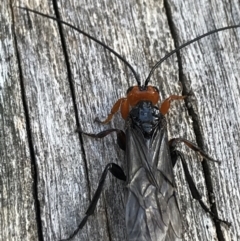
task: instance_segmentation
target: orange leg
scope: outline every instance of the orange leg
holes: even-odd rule
[[[125,115],[126,104],[127,102],[127,98],[120,98],[113,106],[111,110],[111,112],[108,116],[104,121],[100,121],[99,118],[97,118],[94,120],[100,123],[105,124],[106,124],[111,121],[111,118],[112,120],[114,114],[121,108],[121,112],[122,116]],[[125,109],[123,108],[125,105]]]
[[[176,100],[182,100],[187,97],[185,96],[171,95],[171,96],[164,100],[160,107],[160,111],[164,116],[167,113],[170,107],[170,105],[171,101]]]

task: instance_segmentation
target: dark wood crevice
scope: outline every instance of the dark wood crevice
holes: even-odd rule
[[[207,190],[208,194],[208,199],[210,203],[210,208],[213,214],[214,213],[218,218],[217,207],[215,201],[214,203],[214,198],[213,194],[214,192],[213,183],[211,177],[211,173],[208,161],[204,159],[203,158],[202,164],[204,175]],[[203,150],[204,150],[204,145],[203,134],[202,136],[199,120],[198,115],[190,101],[189,102],[188,97],[185,101],[186,108],[192,120],[193,129],[196,137],[196,142],[199,147]],[[164,4],[171,34],[173,38],[175,47],[176,48],[180,46],[179,40],[175,26],[171,16],[172,16],[171,9],[167,0],[164,0]],[[181,53],[179,52],[176,53],[177,57],[179,70],[179,81],[181,82],[182,86],[182,95],[190,96],[192,93],[190,95],[187,85],[187,81],[183,72],[183,66],[182,64]],[[217,236],[219,241],[225,241],[221,228],[221,224],[218,221],[214,220],[214,221],[216,228]]]
[[[36,216],[36,220],[38,232],[38,239],[39,241],[43,241],[43,235],[41,217],[41,207],[40,202],[38,196],[39,196],[38,191],[38,182],[39,176],[37,164],[34,147],[32,132],[30,117],[29,113],[29,109],[27,101],[26,92],[24,81],[22,68],[20,55],[18,47],[16,31],[15,33],[15,29],[16,22],[14,16],[13,3],[11,2],[10,6],[12,15],[13,23],[12,27],[14,36],[13,36],[15,48],[15,51],[17,62],[19,74],[19,80],[21,92],[23,107],[24,112],[25,116],[26,129],[27,135],[28,145],[30,153],[31,163],[31,167],[33,183],[33,193],[34,201]]]
[[[64,57],[66,65],[68,79],[69,81],[70,90],[72,98],[72,102],[73,104],[76,122],[76,130],[81,130],[80,123],[79,119],[78,114],[77,102],[76,97],[72,75],[67,47],[66,41],[64,35],[64,31],[61,23],[57,22],[60,38],[61,43],[62,47],[62,50]],[[82,151],[84,163],[85,163],[85,171],[88,185],[89,193],[89,200],[91,199],[90,197],[91,189],[88,171],[88,167],[86,157],[84,146],[84,142],[82,136],[82,135],[79,131],[78,133],[79,139]],[[57,1],[53,0],[52,3],[53,3],[53,7],[56,17],[56,18],[61,19],[57,4]]]

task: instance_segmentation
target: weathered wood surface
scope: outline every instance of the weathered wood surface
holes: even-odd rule
[[[79,224],[94,192],[105,165],[112,160],[125,168],[124,154],[117,146],[114,134],[99,141],[76,134],[75,129],[79,125],[82,130],[96,133],[109,127],[124,128],[124,123],[118,114],[108,126],[101,126],[93,122],[95,117],[105,117],[116,100],[124,95],[127,88],[135,83],[131,72],[115,57],[98,45],[67,27],[63,27],[63,35],[66,47],[62,43],[59,33],[58,24],[52,21],[18,9],[13,6],[25,6],[55,16],[56,12],[51,1],[11,1],[3,0],[1,4],[0,54],[1,58],[0,93],[1,128],[0,133],[1,170],[0,195],[0,240],[57,240],[68,237]],[[179,57],[174,56],[165,61],[153,77],[151,84],[158,86],[163,99],[172,94],[192,93],[187,103],[174,103],[168,116],[169,137],[181,136],[196,142],[215,158],[223,161],[221,165],[209,163],[214,195],[219,216],[231,222],[231,229],[221,225],[217,235],[216,226],[213,221],[190,195],[180,163],[175,169],[178,192],[183,218],[183,240],[232,240],[236,241],[240,239],[239,221],[240,147],[240,93],[238,80],[240,76],[240,29],[223,32],[207,38],[184,49]],[[240,10],[239,1],[195,1],[191,3],[182,0],[162,1],[106,1],[95,2],[65,1],[58,1],[58,10],[62,18],[98,38],[113,48],[123,56],[137,69],[143,82],[154,63],[175,47],[173,43],[180,44],[199,35],[216,28],[240,23]],[[124,217],[124,184],[109,175],[104,192],[94,215],[74,240],[126,240]],[[204,202],[209,202],[203,168],[197,155],[181,146],[178,148],[184,152],[195,181],[202,194]]]
[[[35,203],[35,186],[34,182],[31,155],[28,139],[28,133],[26,127],[26,122],[20,83],[20,76],[14,38],[13,19],[10,2],[2,1],[0,8],[0,96],[0,228],[0,241],[11,240],[37,240],[37,229]]]

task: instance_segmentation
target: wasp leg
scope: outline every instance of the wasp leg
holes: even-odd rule
[[[97,203],[100,197],[108,171],[109,171],[113,174],[112,175],[119,179],[123,181],[126,181],[126,176],[124,173],[124,172],[120,166],[114,163],[109,163],[105,168],[100,179],[97,189],[87,210],[84,217],[81,222],[78,226],[76,230],[68,237],[70,238],[59,240],[62,241],[67,241],[72,239],[79,231],[79,230],[83,228],[87,221],[88,217],[94,213]]]
[[[170,144],[170,150],[173,167],[176,163],[179,156],[180,158],[182,163],[185,176],[190,189],[191,194],[194,199],[198,201],[201,206],[205,211],[206,212],[210,214],[215,221],[224,223],[228,226],[232,225],[228,222],[224,220],[218,218],[216,214],[212,212],[202,200],[202,197],[197,188],[190,173],[186,162],[183,154],[179,151],[174,149],[175,146],[171,146]]]
[[[186,98],[188,96],[180,96],[176,95],[172,95],[170,96],[162,102],[161,106],[160,107],[160,111],[164,116],[167,113],[170,107],[170,103],[174,100],[182,100]]]
[[[216,160],[211,157],[206,153],[198,147],[198,146],[191,142],[186,139],[182,138],[174,138],[170,140],[169,143],[171,149],[174,149],[179,142],[182,142],[190,148],[201,155],[203,157],[211,161],[220,163],[220,161],[218,160]]]
[[[117,134],[117,141],[118,145],[121,149],[125,151],[126,149],[126,136],[124,132],[122,130],[118,129],[107,129],[109,130],[105,130],[96,134],[86,133],[79,130],[76,131],[79,132],[85,135],[89,136],[93,138],[103,138],[108,135],[112,133],[112,132],[116,132]]]
[[[113,106],[111,110],[111,112],[108,116],[104,121],[99,120],[99,118],[96,118],[95,121],[102,124],[106,124],[111,121],[111,118],[112,120],[114,114],[120,109],[121,109],[121,113],[124,119],[125,119],[124,117],[128,114],[129,110],[129,106],[127,102],[127,99],[125,98],[122,98],[118,99],[116,103]]]

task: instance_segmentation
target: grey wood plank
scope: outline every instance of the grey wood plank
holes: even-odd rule
[[[63,30],[67,53],[65,58],[57,24],[50,20],[15,9],[17,41],[22,70],[33,143],[38,179],[38,197],[40,202],[42,226],[44,240],[56,240],[67,237],[77,226],[84,214],[106,163],[113,161],[124,167],[124,153],[118,149],[114,135],[100,140],[94,140],[85,136],[78,136],[75,131],[78,122],[82,130],[95,133],[110,127],[124,128],[124,123],[118,114],[108,126],[102,126],[94,123],[94,117],[106,117],[116,99],[124,96],[127,88],[135,83],[132,73],[115,57],[98,45],[67,27]],[[170,137],[180,136],[196,142],[200,140],[199,134],[194,132],[193,126],[198,125],[204,141],[203,146],[210,154],[224,161],[221,166],[209,163],[213,174],[214,193],[219,210],[219,216],[227,219],[233,223],[232,229],[223,228],[225,240],[237,240],[238,235],[237,211],[231,207],[239,202],[236,193],[238,189],[238,165],[236,159],[239,154],[238,135],[233,129],[239,129],[239,117],[237,108],[239,100],[239,87],[236,80],[239,75],[239,68],[237,64],[239,57],[239,30],[217,35],[187,48],[181,53],[181,62],[183,66],[183,75],[179,70],[179,59],[174,56],[165,61],[154,75],[151,84],[158,86],[163,99],[172,94],[181,94],[183,85],[184,91],[193,92],[190,103],[198,117],[198,122],[194,121],[188,110],[189,104],[181,103],[173,103],[171,110],[167,116]],[[199,5],[194,3],[187,5],[184,1],[169,2],[170,11],[166,11],[166,3],[150,1],[145,2],[131,1],[126,3],[110,1],[87,2],[58,1],[58,7],[62,18],[98,38],[113,48],[128,60],[138,71],[143,82],[153,64],[174,47],[173,36],[179,44],[198,35],[215,28],[239,22],[237,11],[237,1],[233,1],[231,6],[213,2],[199,1]],[[106,187],[95,213],[75,240],[127,240],[124,221],[124,184],[109,176],[106,181]],[[184,240],[218,240],[214,221],[201,208],[197,202],[192,201],[181,166],[176,167],[178,191],[183,215]],[[178,147],[185,153],[198,187],[203,195],[203,200],[208,202],[205,180],[200,160],[196,155],[183,147]],[[26,6],[51,15],[55,15],[52,5],[48,2],[21,1],[21,6]],[[227,136],[228,144],[227,149],[223,139]],[[218,148],[213,140],[218,140],[218,144],[222,148]],[[218,111],[224,118],[217,118]],[[197,15],[200,8],[203,15]],[[231,108],[227,108],[227,103],[231,103]],[[71,73],[67,71],[68,63]],[[168,23],[171,18],[174,24]],[[174,29],[176,33],[172,36]]]
[[[66,69],[66,65],[62,51],[57,24],[53,22],[33,15],[29,16],[22,10],[14,8],[15,17],[18,24],[16,27],[17,43],[21,64],[24,88],[26,95],[29,118],[35,157],[36,175],[38,179],[38,197],[41,214],[40,214],[43,236],[44,240],[59,240],[61,234],[62,222],[63,218],[65,221],[65,212],[70,213],[82,213],[71,207],[82,206],[84,196],[79,195],[81,192],[83,195],[87,187],[84,163],[79,137],[75,134],[76,127],[76,123],[73,103]],[[33,1],[30,6],[26,1],[20,5],[32,7],[46,13],[53,14],[52,6],[46,1],[41,3],[41,8]],[[69,225],[71,225],[71,219],[69,219]],[[73,204],[76,199],[76,205]]]
[[[155,3],[151,1],[144,4],[136,2],[126,3],[121,2],[105,1],[100,2],[97,6],[97,12],[95,3],[89,2],[83,6],[75,3],[74,8],[71,7],[72,3],[63,1],[59,8],[62,12],[64,20],[70,22],[103,41],[125,57],[137,70],[143,83],[152,65],[168,51],[173,48],[172,42],[169,31],[168,24],[164,10],[163,3]],[[79,117],[81,120],[81,128],[85,131],[95,133],[110,127],[120,128],[124,128],[124,123],[118,114],[110,124],[104,127],[95,124],[93,121],[96,116],[101,118],[106,117],[110,111],[112,106],[118,98],[125,96],[126,90],[132,85],[137,85],[131,72],[120,61],[110,54],[100,46],[67,28],[64,27],[68,41],[67,45],[69,53],[70,63],[73,69],[81,69],[74,73],[73,79],[76,83],[76,94],[79,111]],[[107,180],[105,192],[100,201],[96,214],[88,222],[82,233],[87,232],[89,238],[103,240],[126,240],[126,233],[124,219],[124,185],[110,176],[111,181]],[[126,167],[124,160],[123,154],[116,145],[115,136],[110,136],[101,141],[95,141],[84,137],[85,142],[84,145],[92,197],[104,166],[111,161],[115,161],[121,166]],[[162,90],[163,98],[167,97],[171,93],[181,93],[181,88],[177,82],[177,66],[172,59],[163,64],[164,71],[161,75],[158,73],[154,76],[152,84],[156,84]],[[164,79],[169,79],[169,83],[165,83]],[[87,205],[83,203],[86,211]],[[83,237],[79,234],[80,240]],[[176,106],[180,106],[179,102]],[[86,203],[90,203],[88,199]],[[107,217],[103,216],[107,213]]]
[[[235,29],[222,32],[202,40],[197,43],[190,46],[181,52],[181,58],[183,71],[182,78],[188,92],[193,91],[192,105],[196,114],[194,123],[198,125],[199,129],[196,137],[204,148],[216,158],[221,160],[221,165],[211,164],[209,166],[213,184],[213,191],[218,212],[220,217],[231,222],[233,226],[229,229],[223,225],[219,225],[223,233],[222,240],[239,240],[240,236],[239,231],[239,215],[238,208],[240,203],[239,196],[235,194],[239,192],[239,166],[238,164],[240,147],[239,138],[240,119],[239,110],[239,80],[240,68],[238,63],[240,58],[239,50],[240,44],[240,29]],[[239,11],[240,7],[239,1],[220,1],[199,1],[194,4],[188,4],[187,2],[171,1],[169,3],[172,12],[173,24],[178,37],[178,44],[184,43],[188,39],[213,29],[240,23]],[[195,227],[192,232],[199,233]]]
[[[13,240],[38,240],[38,232],[35,208],[35,194],[34,181],[28,135],[26,127],[25,110],[23,106],[22,93],[20,82],[19,68],[18,64],[14,38],[12,13],[11,6],[9,1],[1,1],[0,21],[1,25],[0,32],[0,117],[0,241]]]

